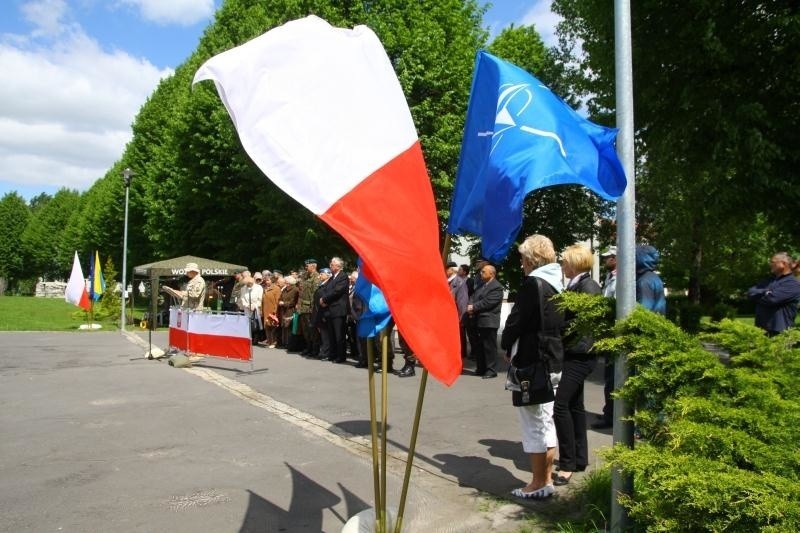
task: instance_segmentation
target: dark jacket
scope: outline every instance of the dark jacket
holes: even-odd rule
[[[349,285],[348,275],[342,269],[335,277],[331,277],[325,285],[325,289],[321,295],[327,307],[328,315],[331,318],[343,318],[347,316]]]
[[[523,281],[510,314],[506,321],[501,340],[501,347],[506,351],[510,350],[515,342],[519,339],[519,346],[513,362],[515,366],[522,368],[536,363],[541,357],[539,346],[539,338],[541,333],[554,337],[560,337],[565,323],[563,313],[558,310],[551,298],[558,293],[548,282],[542,281],[543,292],[543,318],[540,312],[539,291],[535,277],[526,276]],[[551,372],[561,372],[561,361],[555,360],[548,360]]]
[[[320,300],[323,296],[325,290],[329,280],[327,280],[319,285],[315,291],[313,297],[311,316],[311,324],[320,328],[327,320],[328,316],[328,308],[320,306]]]
[[[495,279],[493,279],[478,288],[469,300],[473,307],[473,315],[475,318],[475,327],[482,328],[499,328],[502,302],[503,298],[503,286]]]
[[[755,325],[771,333],[779,333],[794,325],[798,303],[800,299],[800,282],[791,273],[778,277],[772,277],[748,289],[748,298],[756,303],[755,316]]]
[[[565,359],[586,356],[590,351],[593,345],[593,338],[590,334],[582,337],[573,334],[565,338]],[[602,295],[602,288],[592,279],[590,273],[586,272],[579,275],[576,282],[567,287],[566,291],[597,295]],[[574,313],[567,312],[565,316],[567,324],[575,317]]]

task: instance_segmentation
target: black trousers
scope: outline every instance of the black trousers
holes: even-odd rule
[[[300,313],[299,319],[301,331],[305,342],[305,346],[307,353],[314,353],[315,349],[318,354],[319,348],[319,332],[316,327],[311,324],[311,312]]]
[[[318,329],[320,337],[319,351],[313,356],[317,356],[321,359],[326,359],[333,358],[334,353],[332,349],[330,327],[326,318],[320,324]]]
[[[478,337],[476,344],[473,348],[473,352],[476,360],[476,374],[481,375],[485,374],[489,370],[496,372],[497,345],[497,332],[498,328],[487,328],[477,327]],[[476,347],[480,349],[475,350]]]
[[[346,334],[345,330],[346,326],[346,317],[342,316],[343,317],[329,317],[328,320],[330,334],[331,350],[331,358],[338,362],[344,362],[346,359]]]
[[[553,411],[553,415],[559,446],[559,465],[561,470],[572,472],[584,470],[588,464],[588,449],[586,419],[586,414],[584,404],[584,382],[594,369],[596,364],[596,357],[587,357],[571,358],[567,356],[564,360],[561,377],[556,394]]]
[[[461,355],[462,359],[466,359],[468,355],[467,338],[466,324],[461,321],[459,331],[460,329],[460,333]]]
[[[611,395],[614,389],[615,369],[614,359],[613,355],[606,355],[606,363],[604,371],[604,395],[605,403],[603,409],[603,419],[607,422],[613,422],[613,399]]]
[[[349,350],[350,357],[360,361],[361,360],[361,356],[359,352],[360,349],[357,334],[357,322],[349,317],[346,321],[346,345]],[[363,357],[366,358],[366,353]]]
[[[359,346],[358,353],[358,363],[365,366],[368,362],[368,344],[372,343],[374,362],[376,365],[380,366],[381,362],[381,344],[378,336],[370,338],[364,337],[358,337],[358,342]]]
[[[477,354],[482,354],[482,349],[478,329],[473,319],[467,318],[464,323],[465,336],[469,339],[469,356],[473,359],[477,359]]]

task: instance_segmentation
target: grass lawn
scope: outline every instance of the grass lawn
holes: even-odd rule
[[[77,331],[80,325],[88,323],[88,313],[77,307],[64,301],[63,298],[39,298],[27,296],[1,296],[0,301],[0,331]],[[119,321],[118,317],[101,320],[95,319],[94,322],[102,325],[101,331],[106,331],[118,328]]]

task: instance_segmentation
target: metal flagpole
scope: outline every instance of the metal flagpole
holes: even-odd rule
[[[428,371],[423,367],[413,425],[406,464],[400,502],[395,529],[395,533],[400,533],[402,525],[405,504],[413,461],[424,399],[428,375]],[[446,233],[443,245],[442,254],[443,265],[445,263],[451,246],[451,235]]]
[[[373,338],[367,338],[366,344],[367,348],[368,366],[368,375],[370,410],[370,421],[372,452],[373,482],[374,480],[374,493],[376,517],[379,509],[382,509],[381,500],[380,481],[378,457],[377,438],[376,405],[375,391],[374,368],[375,359]]]
[[[126,297],[127,287],[126,283],[127,255],[128,216],[129,192],[131,178],[134,174],[129,167],[123,170],[123,177],[125,189],[124,224],[123,249],[122,274],[122,289],[121,316],[120,331],[124,333],[126,324]]]
[[[627,178],[627,186],[623,195],[617,202],[617,241],[618,255],[616,292],[617,320],[625,319],[633,310],[636,304],[635,281],[635,171],[632,64],[630,0],[614,0],[615,33],[615,55],[616,115],[619,132],[617,140],[617,152]],[[630,521],[624,508],[619,502],[619,496],[633,493],[633,477],[617,468],[612,470],[611,532],[627,531],[630,527]],[[633,423],[622,419],[633,415],[632,406],[624,399],[614,399],[613,443],[633,448]],[[622,388],[628,376],[627,354],[621,352],[616,358],[614,379],[615,389]]]
[[[381,412],[381,463],[380,468],[381,472],[380,479],[381,506],[379,508],[379,531],[383,533],[387,531],[386,479],[387,457],[387,446],[388,390],[388,360],[389,336],[387,330],[389,328],[384,328],[380,333],[382,354],[382,389]]]
[[[400,533],[402,528],[403,515],[409,483],[416,443],[426,387],[428,375],[427,369],[423,368],[419,390],[412,433],[410,441],[402,489],[401,496],[394,533]]]

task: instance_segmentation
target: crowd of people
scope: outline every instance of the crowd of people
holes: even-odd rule
[[[556,486],[568,484],[575,472],[585,471],[589,463],[587,426],[597,429],[612,427],[613,419],[614,357],[606,357],[603,412],[593,423],[587,424],[584,396],[584,381],[594,372],[598,358],[591,335],[564,335],[573,316],[558,309],[552,297],[566,290],[612,298],[616,296],[617,267],[615,246],[600,254],[606,270],[600,285],[590,276],[595,257],[589,248],[578,244],[562,250],[560,263],[552,242],[543,235],[532,235],[519,246],[524,276],[499,340],[504,289],[497,279],[497,267],[484,258],[477,259],[472,270],[469,265],[446,264],[444,272],[460,318],[461,356],[475,360],[475,375],[487,380],[498,376],[498,343],[510,368],[506,388],[512,391],[512,404],[517,408],[524,452],[530,456],[531,482],[513,491],[514,496],[527,499],[546,499],[554,494]],[[334,257],[326,268],[318,269],[317,259],[305,259],[303,271],[236,272],[233,279],[214,284],[214,289],[227,296],[227,309],[243,311],[252,320],[253,344],[341,364],[352,358],[357,368],[367,368],[367,339],[357,337],[356,326],[366,304],[353,292],[359,271],[345,272],[342,258]],[[756,324],[773,336],[794,324],[800,294],[800,264],[782,251],[771,258],[771,277],[748,290],[748,296],[756,305]],[[644,308],[663,315],[667,312],[664,284],[656,270],[660,255],[652,245],[636,246],[636,300]],[[416,358],[400,336],[399,342],[405,363],[394,373],[403,378],[415,375]],[[186,269],[192,279],[183,301],[197,304],[202,277],[199,282],[196,265]],[[527,387],[540,382],[546,383],[544,396]],[[390,369],[395,350],[390,350]],[[559,465],[554,473],[556,454]]]
[[[330,260],[328,267],[320,268],[317,260],[313,258],[305,259],[302,269],[285,273],[276,269],[257,272],[236,271],[233,278],[215,284],[215,288],[226,300],[225,310],[241,310],[250,317],[253,331],[252,341],[255,346],[280,349],[309,358],[344,364],[348,358],[354,359],[356,368],[367,368],[367,339],[357,337],[356,324],[366,305],[353,291],[359,274],[357,270],[346,273],[342,258],[335,257]],[[404,366],[395,373],[402,378],[415,375],[416,359],[402,338],[400,343],[404,356]]]

